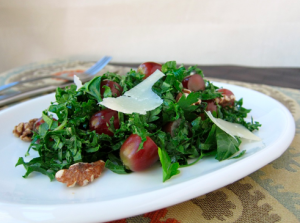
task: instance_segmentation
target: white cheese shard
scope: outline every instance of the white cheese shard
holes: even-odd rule
[[[146,114],[146,112],[155,109],[163,103],[162,99],[152,91],[152,87],[161,77],[165,76],[161,71],[157,70],[146,79],[131,89],[124,93],[125,94],[116,98],[108,97],[110,98],[104,98],[102,102],[98,103],[108,108],[127,114],[137,113],[142,114]]]
[[[234,123],[229,122],[218,118],[214,118],[210,111],[208,112],[205,111],[208,116],[217,126],[228,134],[232,136],[232,137],[236,136],[247,139],[251,140],[255,140],[257,141],[261,140],[259,137],[255,135],[247,129],[247,128],[240,124]]]
[[[83,86],[82,82],[79,78],[78,76],[74,75],[74,83],[77,87],[76,91],[77,91]]]

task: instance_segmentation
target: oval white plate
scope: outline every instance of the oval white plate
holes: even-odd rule
[[[126,175],[118,175],[106,170],[101,177],[91,184],[85,187],[66,188],[66,186],[56,181],[50,182],[47,176],[36,173],[25,179],[21,178],[25,171],[22,166],[14,167],[19,157],[24,156],[29,144],[22,141],[13,136],[12,130],[15,125],[41,116],[41,111],[47,108],[54,99],[54,94],[43,96],[17,105],[0,112],[1,125],[0,136],[1,147],[0,152],[0,222],[85,222],[103,222],[132,216],[156,210],[188,200],[215,190],[240,179],[257,170],[280,156],[288,147],[294,138],[295,130],[295,125],[292,115],[281,103],[261,93],[248,89],[227,84],[215,83],[216,85],[231,89],[238,99],[244,97],[244,107],[252,109],[250,115],[262,124],[261,130],[254,133],[263,140],[259,142],[246,142],[242,144],[241,150],[247,149],[246,153],[241,159],[233,159],[219,162],[212,157],[203,159],[195,165],[187,168],[182,168],[179,175],[162,184],[162,171],[158,165],[145,172]],[[33,157],[26,157],[27,161]]]

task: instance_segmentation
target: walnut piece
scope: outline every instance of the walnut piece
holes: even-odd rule
[[[215,100],[218,104],[222,106],[226,106],[233,107],[234,102],[235,100],[235,96],[233,95],[227,96],[229,95],[222,95],[224,96],[220,98],[216,98]]]
[[[55,175],[57,181],[68,184],[67,185],[67,187],[71,187],[75,186],[76,182],[79,186],[84,186],[88,184],[89,182],[93,182],[94,179],[98,178],[101,174],[104,168],[105,164],[105,162],[101,160],[91,163],[84,163],[82,162],[74,164],[69,167],[69,169],[63,169],[58,171]]]
[[[14,127],[13,134],[21,139],[21,140],[26,141],[28,142],[32,140],[33,133],[32,131],[34,127],[34,124],[37,120],[37,118],[33,119],[32,119],[28,122],[22,122],[18,124],[18,125]]]

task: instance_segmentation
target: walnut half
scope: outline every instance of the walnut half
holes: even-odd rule
[[[105,164],[105,162],[101,160],[91,163],[82,163],[82,162],[74,164],[69,167],[69,169],[63,169],[58,171],[55,176],[57,180],[57,181],[68,184],[67,185],[67,187],[71,187],[75,186],[76,182],[79,186],[84,186],[91,182],[100,176],[104,168]]]
[[[37,120],[37,118],[33,119],[32,119],[28,122],[22,122],[18,124],[18,125],[14,127],[13,134],[21,139],[21,140],[26,141],[28,142],[32,140],[33,133],[32,131],[34,127],[34,124]]]

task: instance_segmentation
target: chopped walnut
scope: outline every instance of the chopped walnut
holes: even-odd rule
[[[67,187],[71,187],[75,186],[76,182],[79,186],[84,186],[88,184],[89,182],[93,182],[94,179],[98,178],[101,174],[104,168],[105,164],[105,162],[101,160],[91,163],[82,163],[82,162],[74,164],[69,167],[69,169],[63,169],[58,171],[55,175],[56,179],[60,182],[68,184],[67,185]]]
[[[232,107],[234,105],[235,97],[234,95],[229,95],[231,96],[226,95],[222,95],[224,96],[220,98],[216,98],[215,100],[219,105],[223,106],[227,106]]]
[[[32,131],[34,127],[34,124],[37,120],[37,118],[33,119],[32,119],[28,122],[22,122],[18,124],[18,125],[14,127],[13,134],[21,139],[21,140],[26,141],[28,142],[32,140],[33,133]]]

